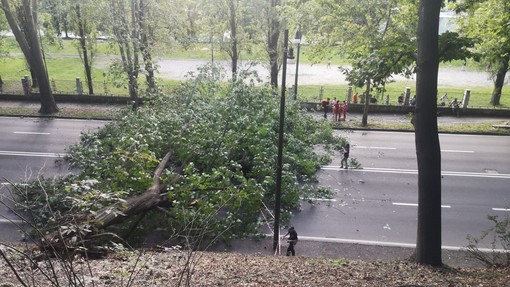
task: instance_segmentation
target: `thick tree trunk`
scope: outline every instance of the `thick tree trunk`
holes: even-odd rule
[[[79,220],[76,224],[86,223],[91,226],[93,231],[86,234],[79,239],[84,242],[96,235],[95,232],[99,232],[108,227],[122,222],[128,218],[154,209],[161,206],[167,207],[171,205],[168,201],[166,195],[161,193],[166,189],[167,185],[160,183],[160,177],[171,157],[171,152],[168,152],[160,162],[154,173],[153,180],[153,185],[140,195],[127,199],[123,204],[115,204],[104,208],[96,212],[94,216],[78,216]],[[71,239],[76,234],[66,234],[65,236],[59,232],[55,232],[44,238],[47,240],[41,241],[41,249],[48,250],[65,250],[70,246],[67,246],[68,242],[67,239]],[[173,179],[170,184],[175,184],[179,178],[177,174]],[[46,245],[51,245],[51,249],[48,249]],[[77,244],[69,244],[74,246]]]
[[[417,79],[416,83],[417,99],[414,123],[415,127],[415,140],[418,168],[418,214],[417,241],[414,259],[417,263],[438,266],[442,265],[441,253],[441,158],[437,122],[437,83],[439,60],[438,38],[439,14],[442,0],[421,0],[419,10],[419,20],[417,37],[418,41],[417,70]]]
[[[494,88],[490,102],[490,104],[495,105],[493,106],[500,105],[500,101],[502,90],[502,89],[504,85],[506,74],[509,69],[510,54],[509,56],[507,53],[506,57],[503,57],[500,61],[496,75],[496,77],[494,83]]]
[[[29,65],[35,76],[33,80],[36,79],[39,85],[39,89],[41,100],[41,107],[39,112],[45,114],[51,114],[57,112],[58,108],[53,96],[50,83],[45,64],[43,59],[41,46],[39,40],[37,30],[37,0],[23,0],[22,9],[26,23],[22,25],[19,24],[13,14],[9,5],[10,4],[8,0],[2,0],[2,9],[4,12],[10,27]],[[24,26],[24,31],[21,30],[20,26]]]

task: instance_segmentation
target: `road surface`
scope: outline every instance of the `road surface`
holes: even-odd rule
[[[417,190],[416,157],[413,133],[357,131],[338,133],[349,138],[352,145],[351,155],[362,163],[363,170],[339,170],[339,157],[322,169],[319,182],[335,191],[334,201],[324,201],[311,205],[304,200],[301,211],[296,212],[292,222],[298,229],[300,236],[361,242],[379,242],[402,245],[415,243]],[[467,234],[478,235],[491,225],[485,217],[489,214],[502,216],[509,213],[510,203],[510,136],[474,136],[441,134],[440,138],[442,151],[443,187],[443,244],[449,246],[465,246]],[[0,143],[0,175],[2,179],[0,194],[7,193],[5,178],[13,182],[23,182],[27,179],[33,179],[40,174],[48,177],[69,172],[66,166],[60,165],[58,161],[67,146],[77,141],[82,130],[95,129],[104,125],[103,121],[68,120],[64,119],[0,118],[0,133],[4,139]],[[0,240],[6,240],[8,225],[12,229],[5,219],[0,219]],[[16,218],[2,206],[0,213],[10,219]]]
[[[296,213],[291,223],[298,228],[300,236],[324,238],[339,242],[362,241],[380,244],[410,246],[416,242],[417,207],[417,169],[414,133],[357,131],[348,133],[339,133],[351,139],[351,156],[357,158],[362,164],[363,169],[355,170],[338,169],[340,158],[335,159],[331,165],[323,167],[320,176],[320,183],[334,191],[335,195],[331,201],[311,201],[315,204],[303,203],[302,210]],[[492,226],[487,219],[487,215],[507,216],[510,212],[510,137],[498,136],[475,136],[440,134],[442,161],[442,203],[443,245],[454,247],[465,247],[467,243],[466,236],[470,234],[476,237]]]

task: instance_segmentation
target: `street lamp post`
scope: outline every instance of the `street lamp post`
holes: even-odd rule
[[[302,36],[300,28],[299,27],[295,34],[293,41],[294,44],[297,44],[297,48],[296,67],[295,77],[294,90],[294,100],[298,99],[297,98],[298,84],[298,80],[299,62],[300,50],[301,38]]]

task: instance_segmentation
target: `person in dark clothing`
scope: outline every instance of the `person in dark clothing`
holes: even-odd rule
[[[287,236],[289,236],[288,241],[289,245],[287,249],[286,255],[289,256],[292,254],[292,256],[295,256],[295,251],[294,247],[297,243],[298,239],[298,236],[296,231],[294,227],[290,227],[288,231],[282,238],[284,238]]]
[[[343,157],[341,161],[341,168],[344,168],[344,163],[345,165],[345,169],[348,169],[348,161],[350,150],[350,145],[347,143],[342,149]]]

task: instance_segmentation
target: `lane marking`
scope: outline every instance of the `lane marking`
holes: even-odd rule
[[[354,148],[363,149],[374,149],[391,150],[395,150],[398,148],[390,147],[384,147],[368,146],[353,146]]]
[[[458,150],[441,150],[441,152],[457,153],[475,153],[474,151],[470,151]]]
[[[492,208],[493,211],[506,211],[510,212],[510,209],[504,208]]]
[[[300,198],[303,200],[321,201],[334,202],[338,201],[337,200],[337,199],[319,198]]]
[[[416,244],[409,243],[393,242],[378,241],[364,240],[348,239],[328,237],[319,237],[299,235],[299,240],[310,241],[322,242],[335,243],[345,243],[365,245],[379,246],[398,247],[412,248],[416,248]],[[443,245],[441,248],[445,250],[463,251],[467,249],[466,247],[456,246],[447,246]],[[480,251],[485,252],[499,252],[501,253],[508,252],[507,250],[501,249],[479,248]],[[267,237],[272,238],[274,234],[266,234]]]
[[[50,135],[50,133],[40,132],[12,132],[15,134],[19,134],[34,135]]]
[[[510,174],[501,174],[485,173],[465,172],[443,171],[440,173],[444,176],[470,177],[491,178],[510,179]],[[358,169],[347,169],[351,172],[364,172],[381,173],[404,174],[411,174],[415,175],[419,174],[417,170],[405,169],[380,168],[379,168],[362,168]],[[338,166],[323,166],[320,170],[334,170],[338,171],[343,170]]]
[[[418,204],[414,203],[406,203],[394,202],[391,204],[398,206],[407,206],[418,207]],[[449,205],[441,205],[441,208],[451,208],[451,206]]]
[[[32,152],[12,151],[0,151],[0,155],[15,156],[37,157],[42,157],[59,158],[64,157],[65,154],[51,153],[44,153]]]
[[[25,223],[21,220],[17,219],[8,219],[0,218],[0,224],[3,223],[9,223],[20,224]]]

